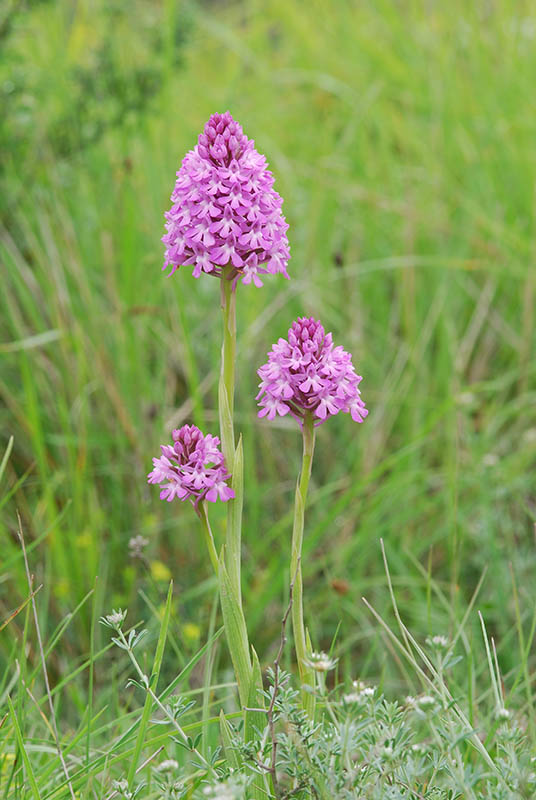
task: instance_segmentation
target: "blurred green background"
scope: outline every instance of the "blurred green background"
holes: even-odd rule
[[[89,651],[90,603],[68,616],[97,582],[95,614],[128,605],[131,623],[159,608],[171,574],[175,581],[175,643],[170,658],[183,661],[205,640],[216,593],[197,520],[188,505],[161,503],[145,476],[170,429],[190,420],[215,434],[220,333],[219,285],[207,276],[195,281],[186,267],[169,279],[161,272],[163,221],[178,166],[212,112],[229,109],[269,160],[290,226],[291,282],[269,277],[263,289],[240,287],[237,428],[245,434],[246,479],[244,590],[250,635],[265,666],[275,654],[286,597],[293,489],[300,460],[300,434],[290,420],[267,423],[255,417],[256,372],[272,343],[299,314],[316,315],[355,358],[370,415],[360,427],[343,414],[320,428],[307,518],[304,561],[306,613],[315,647],[329,647],[335,633],[345,674],[371,677],[393,688],[407,679],[360,599],[364,594],[383,612],[389,604],[379,542],[383,537],[402,614],[417,637],[454,632],[484,571],[486,575],[476,602],[498,642],[502,671],[514,677],[520,663],[518,629],[529,633],[534,620],[536,413],[536,181],[536,15],[530,2],[451,3],[335,0],[194,3],[104,0],[7,2],[0,13],[0,257],[2,265],[0,411],[3,449],[15,438],[2,482],[0,621],[28,594],[15,526],[19,509],[40,593],[39,606],[45,637],[67,620],[61,651],[51,654],[52,680]],[[23,622],[19,616],[0,637],[0,658],[7,662],[20,643]],[[149,541],[141,558],[131,558],[128,541],[138,535]],[[214,509],[216,535],[222,535],[222,509]],[[105,669],[96,675],[97,689],[109,681]],[[516,633],[514,586],[520,599]],[[478,630],[471,616],[467,637]]]

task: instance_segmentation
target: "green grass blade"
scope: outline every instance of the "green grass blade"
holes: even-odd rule
[[[18,745],[21,753],[26,770],[27,776],[34,799],[35,800],[41,800],[39,790],[35,778],[34,773],[25,748],[23,738],[11,699],[8,695],[7,699],[9,710],[12,720]]]
[[[15,437],[11,436],[8,442],[4,455],[0,464],[0,480],[1,480],[11,452],[13,447],[14,438]]]
[[[150,687],[154,693],[156,691],[164,651],[171,610],[173,594],[173,582],[171,581],[169,586],[167,598],[161,625],[150,682]],[[140,757],[144,744],[147,730],[153,705],[153,701],[149,693],[147,693],[134,751],[134,755],[130,764],[127,779],[130,791],[132,790]]]

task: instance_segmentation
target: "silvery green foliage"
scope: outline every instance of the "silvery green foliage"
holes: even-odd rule
[[[242,800],[247,797],[247,792],[250,781],[246,775],[242,774],[231,774],[227,779],[204,787],[201,795],[207,800]]]
[[[113,788],[117,795],[125,800],[135,800],[136,797],[140,797],[145,785],[144,781],[139,783],[130,791],[128,787],[128,782],[124,779],[116,781],[112,781]]]
[[[201,741],[201,733],[186,741],[170,735],[186,768],[168,756],[152,766],[151,790],[142,780],[130,789],[124,779],[114,782],[115,796],[129,800],[145,796],[159,800],[250,800],[253,780],[258,792],[259,776],[268,797],[277,800],[475,800],[530,800],[536,796],[536,760],[524,735],[525,719],[502,707],[476,711],[475,730],[471,730],[443,692],[430,684],[431,692],[389,701],[377,688],[358,680],[349,685],[327,690],[324,670],[319,673],[314,722],[301,707],[300,693],[287,672],[268,670],[263,707],[273,709],[272,720],[250,740],[244,743],[243,730],[233,729],[224,749],[209,747],[203,759],[191,757]],[[153,723],[168,724],[191,711],[195,702],[173,695],[166,700],[166,720],[154,719]],[[456,662],[439,637],[434,643],[438,668],[442,673]],[[121,635],[124,612],[113,612],[119,616],[104,622]],[[137,635],[133,629],[125,640],[133,645]],[[475,733],[487,749],[475,747]]]
[[[292,686],[289,675],[283,674],[274,707],[277,742],[277,769],[279,793],[268,795],[279,800],[325,800],[487,800],[528,800],[536,796],[536,763],[532,763],[529,745],[520,730],[522,719],[492,720],[486,743],[497,769],[485,763],[470,742],[469,733],[440,699],[426,695],[397,702],[388,700],[376,690],[357,681],[352,690],[337,690],[317,699],[317,714],[322,721],[312,722],[299,706],[299,692]],[[209,782],[194,796],[200,800],[207,797],[249,800],[247,784],[240,785],[240,777],[247,781],[253,774],[268,773],[273,743],[267,730],[258,732],[258,740],[244,745],[242,736],[236,731],[233,745],[242,767],[236,772],[220,764],[221,781],[213,785]],[[272,696],[270,687],[266,692],[267,704]]]

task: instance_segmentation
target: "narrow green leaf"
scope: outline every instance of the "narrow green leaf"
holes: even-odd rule
[[[13,447],[14,439],[12,435],[8,442],[4,455],[0,464],[0,479],[1,481],[6,466],[11,452]]]
[[[262,675],[259,660],[255,649],[251,646],[252,660],[252,669],[249,687],[248,708],[264,708],[264,702],[262,692],[263,687],[262,680]],[[245,717],[245,742],[251,741],[256,737],[255,729],[263,731],[267,722],[267,715],[261,711],[247,711]]]
[[[246,625],[243,613],[235,594],[226,568],[223,553],[220,559],[219,579],[220,583],[220,596],[225,629],[230,653],[238,684],[240,699],[243,706],[248,704],[250,680],[252,666],[250,658]]]
[[[243,480],[243,453],[242,436],[240,435],[234,458],[234,464],[231,484],[235,494],[234,500],[228,504],[227,539],[227,556],[226,560],[229,577],[234,591],[240,606],[242,606],[241,591],[241,539],[242,517],[244,487]]]
[[[173,580],[169,586],[167,598],[163,616],[152,670],[150,687],[153,692],[156,692],[159,675],[162,662],[170,616],[172,603]],[[143,712],[141,719],[134,751],[134,755],[131,761],[127,778],[130,792],[132,790],[141,752],[143,748],[146,735],[146,731],[149,724],[153,703],[151,695],[147,691]]]
[[[209,734],[210,728],[208,721],[210,714],[210,703],[212,692],[212,672],[214,668],[215,656],[212,646],[208,652],[205,662],[203,695],[202,706],[202,717],[203,745],[202,753],[206,758],[209,751]],[[215,593],[210,616],[209,627],[209,639],[213,636],[216,623],[216,618],[219,608],[219,587]],[[216,568],[219,566],[217,561]]]
[[[310,717],[314,719],[316,704],[316,700],[314,694],[306,690],[304,694],[304,707],[308,712]],[[304,671],[302,681],[302,683],[313,688],[315,687],[316,679],[314,670],[310,667],[304,667]],[[309,653],[314,652],[308,628],[305,629],[307,652]]]
[[[30,761],[26,752],[22,735],[11,699],[8,694],[7,699],[9,710],[15,731],[17,742],[21,752],[27,775],[28,780],[33,794],[34,800],[40,800],[40,795]]]
[[[15,341],[0,344],[0,352],[9,353],[40,347],[51,342],[56,341],[61,338],[63,334],[61,330],[53,329]]]
[[[251,646],[252,658],[252,667],[249,691],[248,707],[253,708],[262,708],[264,705],[262,693],[262,675],[259,660],[255,649]],[[266,726],[267,722],[267,715],[261,711],[245,711],[245,729],[244,733],[246,742],[252,741],[257,738],[257,731],[262,732]],[[256,774],[250,786],[249,790],[252,800],[266,800],[267,794],[266,781],[267,783],[267,776],[262,774]]]
[[[0,632],[25,608],[32,598],[36,595],[40,588],[32,592],[27,599],[12,612],[5,620],[0,623]]]
[[[235,769],[238,769],[240,765],[236,751],[232,745],[231,730],[230,725],[225,716],[223,709],[222,709],[219,716],[220,732],[225,759],[228,765]]]

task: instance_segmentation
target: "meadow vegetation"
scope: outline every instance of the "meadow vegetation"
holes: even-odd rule
[[[225,3],[45,1],[7,5],[0,18],[0,93],[4,117],[0,132],[1,396],[0,595],[0,798],[109,798],[152,754],[159,753],[139,773],[141,797],[194,797],[204,785],[180,787],[152,767],[166,759],[189,766],[193,755],[143,712],[145,686],[125,686],[135,674],[128,652],[117,648],[98,619],[128,607],[124,629],[148,630],[135,652],[143,674],[158,675],[161,701],[179,692],[184,704],[173,711],[204,760],[225,756],[227,764],[255,763],[218,714],[236,722],[236,688],[221,626],[217,585],[191,508],[161,502],[145,479],[159,444],[186,421],[216,435],[220,324],[218,280],[193,280],[186,267],[169,279],[161,272],[163,219],[178,166],[212,112],[229,109],[270,162],[289,226],[291,281],[272,276],[262,289],[240,286],[235,427],[244,437],[245,487],[242,582],[248,629],[269,685],[289,598],[288,569],[294,488],[302,454],[299,430],[286,418],[268,424],[256,417],[257,369],[297,315],[316,316],[354,356],[370,416],[358,427],[340,415],[318,430],[302,559],[307,618],[314,646],[339,659],[320,689],[327,715],[316,734],[309,733],[286,673],[296,673],[291,647],[281,656],[284,683],[278,711],[301,735],[280,745],[291,777],[300,786],[305,751],[317,782],[297,797],[533,798],[536,745],[534,670],[536,542],[536,310],[536,118],[530,113],[536,80],[536,17],[529,2],[421,3],[274,0]],[[337,782],[344,771],[337,760],[354,749],[369,767],[358,796]],[[214,508],[215,541],[221,544],[226,509]],[[55,745],[56,730],[70,776],[69,786]],[[333,743],[333,718],[349,738]]]

